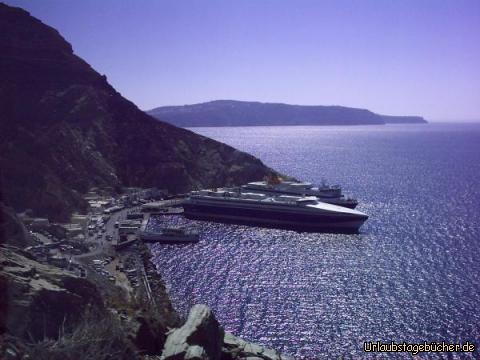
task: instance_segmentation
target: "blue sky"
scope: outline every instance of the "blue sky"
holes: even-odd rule
[[[6,0],[7,4],[25,8],[34,16],[57,29],[73,46],[75,52],[108,78],[115,88],[144,110],[163,105],[176,105],[202,102],[217,99],[229,99],[300,104],[339,105],[367,108],[378,113],[398,115],[421,115],[430,120],[465,121],[480,120],[480,1],[442,0],[312,1],[251,0],[235,1],[200,1],[40,0],[32,1]]]

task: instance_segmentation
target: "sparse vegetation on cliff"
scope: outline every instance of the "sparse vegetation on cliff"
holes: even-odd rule
[[[126,337],[119,320],[112,315],[106,314],[101,318],[86,315],[72,331],[67,333],[61,331],[58,338],[54,339],[50,338],[46,338],[38,342],[27,343],[25,349],[25,356],[38,360],[62,360],[95,359],[101,360],[108,359],[132,359],[136,357],[136,352]]]

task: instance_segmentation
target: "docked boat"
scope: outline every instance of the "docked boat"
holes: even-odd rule
[[[306,231],[320,231],[353,233],[357,232],[364,222],[368,219],[367,215],[359,211],[322,202],[313,196],[302,196],[280,195],[274,196],[258,193],[248,193],[240,191],[226,191],[200,190],[191,193],[184,203],[184,213],[187,218],[251,224],[273,227],[291,228]]]
[[[342,193],[342,188],[338,185],[329,185],[324,182],[319,186],[314,187],[310,182],[303,182],[285,181],[281,180],[276,182],[266,181],[251,182],[242,186],[242,190],[252,192],[258,192],[268,194],[280,194],[300,196],[316,196],[320,201],[353,209],[358,205],[358,200],[351,198],[346,198]]]
[[[191,229],[177,228],[163,228],[155,232],[149,231],[144,231],[140,233],[140,238],[145,242],[156,242],[169,244],[190,243],[199,241],[199,233],[195,230]]]
[[[184,211],[182,207],[169,207],[165,208],[160,208],[154,212],[150,213],[153,215],[179,215],[183,214],[183,210]]]

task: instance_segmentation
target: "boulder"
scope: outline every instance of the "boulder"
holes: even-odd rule
[[[143,355],[157,355],[161,354],[166,339],[166,335],[168,328],[164,321],[155,316],[140,314],[132,316],[123,324],[123,330],[128,338],[135,346],[138,352]]]
[[[165,360],[192,359],[198,360],[203,359],[217,360],[221,359],[224,332],[210,309],[205,305],[194,305],[190,311],[187,320],[183,326],[169,332],[167,337],[161,359]]]
[[[250,343],[230,333],[223,331],[210,309],[205,305],[195,305],[190,311],[187,321],[182,327],[173,330],[168,333],[161,359],[164,360],[183,360],[187,359],[192,360],[214,360],[218,359],[225,360],[291,360],[292,358],[280,354],[274,350],[266,348],[256,344]]]

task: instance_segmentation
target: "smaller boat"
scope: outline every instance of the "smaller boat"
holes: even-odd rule
[[[193,243],[199,241],[199,235],[198,231],[192,229],[178,228],[163,228],[156,231],[144,231],[140,233],[140,238],[145,242],[155,242],[168,244],[172,244]]]
[[[183,208],[179,207],[169,207],[165,208],[160,208],[154,212],[150,213],[153,215],[179,215],[183,214],[184,211]]]
[[[241,191],[253,192],[257,192],[274,195],[279,194],[299,196],[316,196],[320,201],[348,208],[353,209],[358,205],[358,200],[351,198],[346,198],[342,193],[342,188],[338,185],[329,185],[323,180],[321,185],[314,187],[311,183],[305,182],[283,181],[285,180],[280,179],[273,181],[270,178],[264,181],[251,182],[241,187]]]
[[[300,182],[279,180],[278,182],[266,181],[251,182],[243,186],[244,189],[249,190],[258,190],[266,192],[289,194],[294,195],[315,196],[324,198],[329,197],[333,198],[342,196],[342,191],[340,185],[327,185],[324,180],[321,185],[314,187],[310,182]]]

